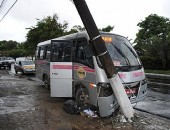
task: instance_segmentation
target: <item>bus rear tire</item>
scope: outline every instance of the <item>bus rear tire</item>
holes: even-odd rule
[[[45,75],[43,80],[44,84],[44,87],[48,90],[50,90],[49,79],[47,75]]]
[[[76,92],[76,96],[75,97],[77,105],[80,107],[88,106],[90,103],[88,90],[85,88],[79,87]]]

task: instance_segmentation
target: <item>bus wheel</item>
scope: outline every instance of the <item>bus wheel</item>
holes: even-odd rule
[[[88,106],[90,102],[89,99],[89,94],[87,89],[85,88],[81,88],[81,87],[77,89],[76,94],[76,104],[77,102],[78,106],[82,107],[80,106]]]
[[[47,75],[44,76],[44,82],[43,80],[44,84],[44,87],[49,90],[50,89],[49,80]]]

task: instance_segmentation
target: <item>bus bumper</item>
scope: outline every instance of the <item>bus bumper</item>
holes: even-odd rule
[[[109,116],[118,108],[118,104],[116,99],[114,95],[110,95],[112,96],[104,97],[98,97],[98,101],[99,113],[101,117],[105,117]]]

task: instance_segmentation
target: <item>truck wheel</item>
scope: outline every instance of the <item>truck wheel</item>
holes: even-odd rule
[[[75,96],[76,99],[76,103],[79,104],[77,105],[81,107],[82,106],[88,106],[90,102],[89,98],[89,94],[87,89],[85,88],[80,87],[81,88],[78,88],[76,92],[76,98]]]
[[[44,84],[44,86],[48,91],[50,89],[49,80],[47,75],[44,76],[44,82],[43,80]]]

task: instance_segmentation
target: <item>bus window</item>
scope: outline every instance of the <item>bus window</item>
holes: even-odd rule
[[[62,43],[55,43],[52,48],[52,53],[53,51],[52,56],[52,61],[55,62],[71,62],[71,44],[69,41],[68,43],[66,42]]]
[[[89,47],[88,46],[87,40],[83,39],[80,40],[79,41],[78,39],[77,44],[75,48],[75,56],[74,61],[80,63],[81,63],[90,67],[90,68],[94,68],[93,64],[92,55],[92,54]]]
[[[36,55],[35,53],[37,59],[39,59],[40,55],[40,48],[42,47],[37,47],[36,51]]]
[[[48,45],[47,44],[46,49],[45,55],[46,53],[45,58],[45,59],[50,60],[50,53],[51,49],[50,51],[50,45]]]
[[[40,57],[38,58],[43,59],[44,59],[44,53],[45,55],[44,51],[45,53],[43,45],[40,49]]]
[[[71,52],[72,48],[71,50],[71,44],[69,43],[65,43],[64,48],[64,50],[63,54],[64,52],[63,60],[64,58],[64,62],[71,62]]]
[[[60,44],[59,43],[57,44],[53,44],[52,49],[52,61],[54,62],[58,62],[59,60],[59,54]],[[60,52],[61,54],[61,51]]]

